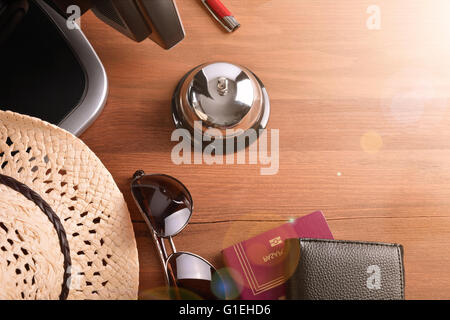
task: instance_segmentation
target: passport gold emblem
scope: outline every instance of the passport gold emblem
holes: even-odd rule
[[[278,245],[282,244],[282,241],[280,236],[277,237],[270,240],[269,241],[269,242],[272,248],[273,247],[274,247]]]

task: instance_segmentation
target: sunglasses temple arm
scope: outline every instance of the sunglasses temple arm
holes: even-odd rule
[[[176,248],[174,244],[172,236],[169,237],[169,241],[171,248],[172,252],[174,253],[178,252],[176,250]]]
[[[168,257],[167,251],[165,245],[163,238],[161,238],[157,237],[158,241],[158,243],[160,246],[163,258],[164,258],[164,261],[167,261]]]
[[[158,237],[157,236],[155,231],[151,230],[151,233],[154,241],[157,248],[158,253],[160,258],[162,268],[166,275],[166,280],[168,284],[168,276],[167,271],[165,266],[166,264],[167,258],[168,258],[163,239]]]

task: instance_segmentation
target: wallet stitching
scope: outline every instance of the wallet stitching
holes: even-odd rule
[[[311,239],[310,239],[299,239],[300,241],[309,242],[340,244],[357,244],[369,246],[376,246],[393,247],[397,247],[399,266],[400,266],[399,271],[400,282],[401,290],[401,298],[404,299],[404,284],[402,272],[403,267],[401,259],[400,245],[398,244],[378,243],[368,242],[356,241],[334,240]]]
[[[300,238],[300,241],[311,242],[325,243],[346,244],[360,244],[364,245],[381,246],[386,246],[395,247],[399,248],[400,245],[396,244],[380,243],[367,242],[357,241],[334,240],[311,239],[304,239]]]
[[[403,267],[401,259],[401,251],[399,246],[397,246],[398,257],[399,265],[399,272],[401,287],[401,296],[403,300],[404,298],[404,282],[403,275],[402,271]]]

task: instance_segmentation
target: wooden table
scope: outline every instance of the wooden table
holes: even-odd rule
[[[228,35],[213,20],[197,0],[184,0],[177,3],[186,29],[186,39],[170,51],[164,51],[149,40],[138,44],[116,32],[89,13],[82,17],[82,27],[103,62],[109,77],[110,91],[107,105],[98,119],[81,137],[100,158],[115,178],[128,203],[135,229],[140,259],[140,291],[147,291],[164,285],[159,262],[149,233],[130,196],[129,179],[136,169],[170,174],[184,182],[191,191],[195,204],[195,210],[191,223],[175,240],[178,249],[195,252],[222,267],[220,249],[318,209],[323,210],[335,238],[402,243],[405,248],[406,294],[409,299],[450,298],[450,114],[447,101],[450,94],[450,5],[449,1],[377,0],[369,1],[225,0],[242,25],[241,30]],[[171,118],[170,99],[175,86],[184,73],[198,64],[217,60],[225,60],[247,66],[263,80],[271,97],[272,111],[268,128],[280,129],[279,172],[275,175],[260,176],[261,165],[174,165],[171,160],[171,150],[176,143],[169,140],[174,127]],[[365,24],[371,15],[366,12],[370,4],[378,5],[381,12],[381,30],[369,30]]]

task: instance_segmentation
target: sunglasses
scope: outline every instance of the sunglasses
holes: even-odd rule
[[[133,176],[131,187],[133,197],[141,213],[151,232],[159,254],[169,288],[169,296],[173,299],[181,299],[192,293],[204,299],[217,299],[218,293],[222,292],[224,287],[223,282],[213,265],[203,258],[190,252],[177,252],[172,238],[182,231],[189,221],[193,211],[193,200],[187,188],[178,180],[170,176],[162,174],[147,174],[139,169]],[[168,255],[165,242],[169,243],[172,253]]]

